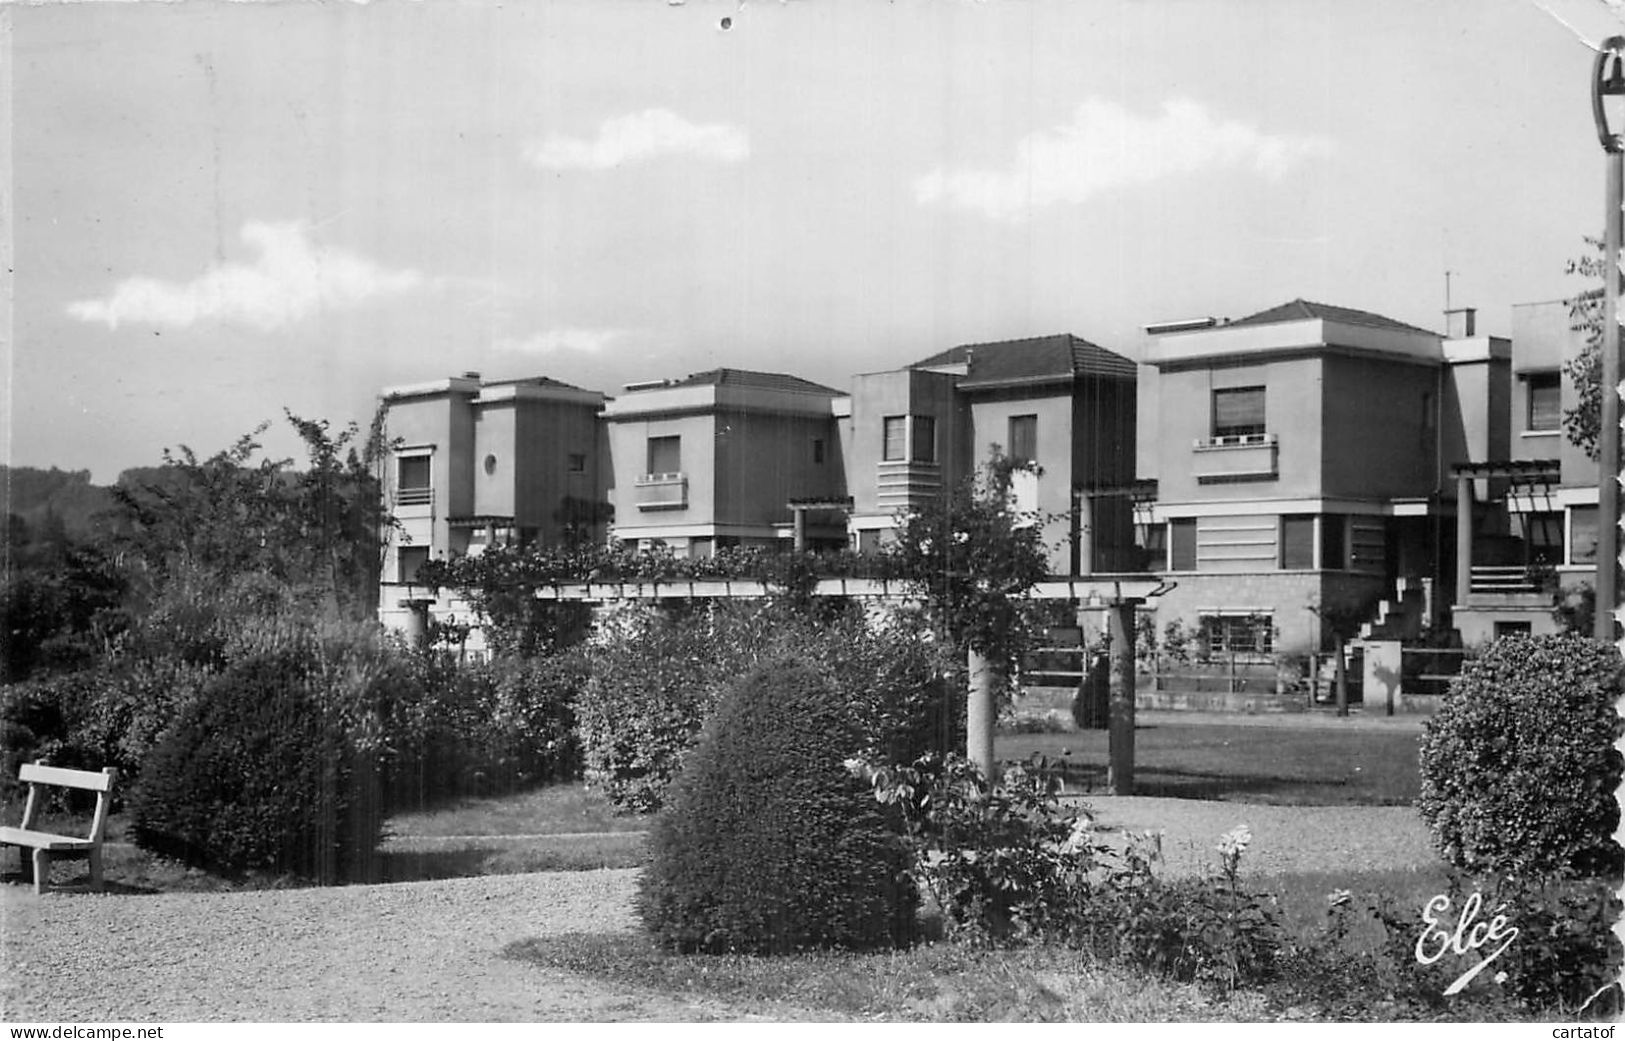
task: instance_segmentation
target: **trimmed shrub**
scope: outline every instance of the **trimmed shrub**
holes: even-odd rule
[[[843,764],[860,749],[864,738],[844,699],[811,666],[779,660],[752,671],[728,693],[674,786],[670,805],[655,822],[650,838],[652,861],[640,880],[637,909],[648,931],[660,945],[681,952],[783,953],[818,947],[869,949],[900,945],[912,938],[917,897],[908,877],[909,853],[866,788]]]
[[[258,870],[332,883],[350,877],[377,845],[382,831],[373,793],[374,763],[362,750],[370,744],[365,708],[345,703],[347,691],[320,662],[290,651],[239,660],[206,686],[200,697],[187,706],[151,752],[130,797],[133,838],[140,847],[203,869],[229,875]]]
[[[907,761],[929,749],[956,747],[964,742],[964,686],[953,671],[957,664],[938,661],[939,647],[927,641],[910,618],[870,622],[858,611],[837,612],[815,619],[779,603],[727,603],[676,616],[640,606],[625,609],[603,621],[585,652],[590,674],[575,705],[587,781],[603,788],[614,805],[630,813],[658,810],[665,791],[727,688],[761,661],[792,656],[816,668],[845,698],[869,750],[889,759]]]
[[[1421,794],[1417,804],[1446,860],[1472,873],[1496,872],[1521,876],[1612,874],[1620,869],[1620,850],[1612,838],[1620,817],[1614,793],[1621,780],[1621,758],[1613,746],[1622,729],[1614,707],[1621,694],[1621,661],[1613,647],[1575,635],[1499,639],[1465,669],[1437,714],[1427,722],[1421,748]]]

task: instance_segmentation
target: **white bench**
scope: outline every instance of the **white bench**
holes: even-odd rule
[[[112,767],[96,772],[52,767],[38,762],[21,765],[19,779],[30,786],[20,827],[0,827],[0,845],[18,846],[25,876],[31,874],[36,894],[43,893],[49,885],[49,872],[52,859],[89,859],[92,888],[99,890],[102,886],[102,847],[111,791],[118,773]],[[41,785],[95,791],[97,800],[89,833],[84,838],[34,830],[36,815],[43,803]],[[25,848],[33,851],[31,857],[23,852]]]

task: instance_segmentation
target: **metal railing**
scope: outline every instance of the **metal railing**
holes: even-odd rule
[[[429,487],[410,487],[397,489],[395,499],[396,505],[430,505],[433,500],[433,489]]]
[[[1540,591],[1540,586],[1531,578],[1528,567],[1520,565],[1475,565],[1470,568],[1470,590],[1475,593],[1534,593]]]

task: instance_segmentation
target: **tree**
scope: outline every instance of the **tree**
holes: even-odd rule
[[[150,599],[155,599],[177,579],[212,581],[222,589],[241,577],[258,576],[293,587],[328,613],[357,618],[370,617],[375,607],[385,531],[393,522],[383,504],[377,466],[386,452],[380,415],[364,437],[354,422],[334,436],[327,421],[306,420],[287,412],[287,417],[307,446],[308,468],[291,470],[292,461],[264,458],[258,438],[269,426],[265,423],[217,454],[202,460],[187,446],[165,451],[162,468],[125,474],[113,489],[120,526],[116,544]]]
[[[1594,460],[1598,458],[1598,438],[1601,410],[1601,353],[1604,328],[1604,287],[1599,284],[1583,290],[1568,301],[1572,330],[1585,333],[1586,345],[1579,355],[1564,364],[1563,371],[1576,389],[1576,404],[1563,412],[1563,426],[1568,440]],[[1600,254],[1604,242],[1588,236],[1585,241],[1598,255],[1586,255],[1569,261],[1565,271],[1601,284],[1605,276],[1605,260]]]
[[[1015,507],[1011,490],[1012,473],[1018,470],[1037,471],[1031,464],[1014,464],[995,447],[981,473],[927,506],[914,508],[903,516],[890,554],[896,569],[922,600],[926,614],[939,634],[972,660],[970,702],[968,713],[969,757],[991,778],[993,771],[991,740],[994,684],[1003,687],[1033,640],[1033,623],[1026,594],[1049,573],[1041,532],[1042,517]]]

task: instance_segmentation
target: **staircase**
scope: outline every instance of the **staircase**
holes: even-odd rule
[[[1418,638],[1427,627],[1433,610],[1433,580],[1428,578],[1402,578],[1397,581],[1394,595],[1379,602],[1375,618],[1363,624],[1358,638],[1362,640],[1412,640]]]

